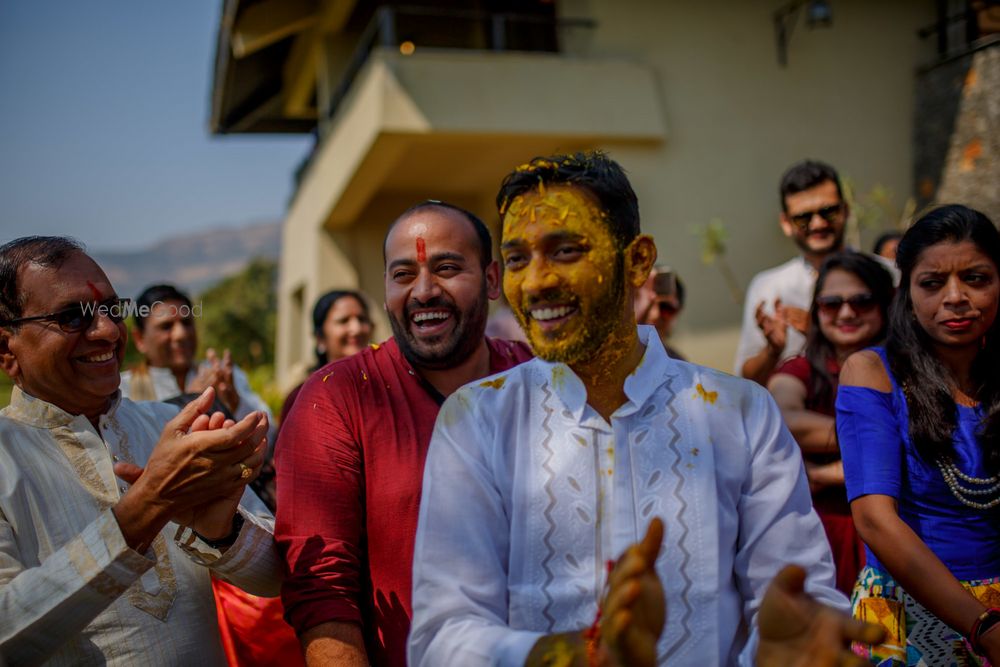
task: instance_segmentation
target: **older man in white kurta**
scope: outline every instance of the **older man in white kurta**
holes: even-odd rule
[[[645,356],[623,387],[628,400],[606,421],[588,405],[585,387],[568,365],[538,359],[456,392],[442,407],[427,459],[414,567],[414,613],[409,656],[410,665],[522,665],[535,642],[544,634],[578,630],[592,624],[602,592],[606,562],[641,538],[651,517],[664,517],[667,536],[655,566],[667,595],[667,624],[657,646],[659,663],[674,666],[752,663],[755,643],[751,629],[767,584],[783,564],[795,562],[808,566],[807,590],[821,601],[845,610],[848,601],[835,590],[830,549],[812,505],[798,450],[769,395],[761,388],[721,373],[668,358],[652,327],[639,327]]]
[[[8,407],[0,412],[0,655],[11,664],[224,665],[208,570],[258,595],[278,595],[282,572],[273,544],[273,522],[261,502],[248,490],[239,509],[244,524],[236,541],[223,552],[204,543],[189,530],[168,522],[145,554],[128,548],[111,508],[129,488],[111,469],[119,460],[144,465],[166,422],[179,412],[175,406],[117,399],[99,421],[99,433],[84,415],[72,415],[15,387]]]

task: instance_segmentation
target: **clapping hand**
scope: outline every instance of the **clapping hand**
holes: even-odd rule
[[[629,547],[618,561],[611,573],[600,625],[600,640],[604,664],[625,667],[653,667],[657,663],[656,644],[663,630],[666,618],[665,596],[662,584],[656,572],[655,563],[663,541],[664,527],[662,520],[653,518],[642,541]]]
[[[804,591],[805,571],[800,567],[790,564],[780,571],[771,583],[763,599],[758,616],[760,639],[756,662],[759,667],[862,667],[870,663],[850,650],[851,642],[876,644],[882,641],[884,633],[880,627],[853,619],[842,612],[819,602]]]
[[[115,464],[115,474],[133,485],[114,509],[125,538],[133,548],[142,551],[169,519],[186,526],[211,539],[228,535],[243,489],[258,473],[263,461],[266,445],[267,417],[256,411],[238,422],[227,421],[221,413],[205,414],[214,400],[214,390],[208,388],[166,425],[144,468],[131,463]]]

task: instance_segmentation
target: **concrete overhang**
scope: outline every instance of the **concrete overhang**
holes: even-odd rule
[[[656,144],[665,140],[666,131],[660,93],[653,70],[645,65],[619,60],[571,58],[552,54],[451,51],[420,51],[410,56],[378,48],[360,72],[349,93],[323,131],[321,141],[302,176],[289,213],[289,220],[308,220],[332,230],[353,224],[372,198],[381,193],[412,193],[419,197],[479,192],[498,186],[503,175],[529,158],[559,151],[573,151],[610,143]]]

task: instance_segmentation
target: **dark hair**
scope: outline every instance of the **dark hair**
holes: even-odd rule
[[[889,271],[878,261],[871,257],[854,251],[842,251],[829,256],[822,264],[818,274],[809,311],[809,328],[803,355],[809,364],[811,371],[810,399],[805,407],[811,409],[832,403],[834,380],[828,369],[828,362],[836,356],[834,345],[822,332],[819,325],[819,311],[817,300],[825,285],[826,278],[834,270],[845,271],[857,277],[871,291],[882,317],[882,327],[868,344],[879,344],[886,335],[889,320],[888,313],[894,293],[893,278]]]
[[[365,315],[369,315],[369,307],[367,301],[361,293],[353,290],[333,290],[325,293],[317,299],[312,312],[313,328],[314,337],[318,338],[322,337],[324,325],[329,312],[336,303],[343,298],[353,298],[360,303]],[[326,365],[329,361],[327,351],[321,351],[317,346],[315,353],[318,361],[316,369]]]
[[[823,162],[808,159],[797,163],[788,168],[781,178],[779,193],[782,210],[787,212],[786,197],[815,187],[826,181],[831,181],[836,185],[838,196],[843,201],[843,194],[838,174],[833,167]]]
[[[0,322],[16,319],[22,316],[26,296],[18,292],[17,278],[20,271],[26,264],[32,263],[47,268],[59,268],[75,253],[85,253],[84,246],[73,238],[62,236],[26,236],[11,241],[0,246]]]
[[[679,276],[675,276],[676,294],[679,306],[683,308],[685,301],[685,289],[684,285]]]
[[[583,188],[596,198],[607,217],[607,223],[613,237],[621,250],[627,247],[640,232],[640,218],[637,198],[622,167],[601,150],[571,155],[556,155],[548,157],[536,157],[526,164],[518,167],[504,178],[496,198],[496,204],[502,219],[510,202],[519,195],[543,183],[572,185]]]
[[[900,239],[896,261],[901,273],[900,287],[890,310],[890,328],[885,347],[891,370],[904,392],[909,410],[910,438],[924,461],[933,462],[941,458],[948,459],[954,456],[953,436],[957,421],[957,409],[953,394],[953,378],[932,350],[931,339],[915,318],[910,289],[913,269],[926,249],[937,244],[970,241],[1000,269],[1000,233],[984,214],[961,205],[947,205],[931,211],[919,219]],[[976,397],[982,408],[983,417],[977,435],[987,463],[995,470],[1000,468],[1000,375],[996,371],[1000,362],[1000,339],[995,321],[986,335],[972,368],[973,380],[979,384]]]
[[[882,249],[889,241],[902,239],[903,234],[899,231],[891,231],[881,234],[875,241],[872,252],[876,255],[880,255]]]
[[[147,316],[143,316],[141,312],[149,312],[155,302],[178,301],[190,308],[192,303],[189,297],[174,286],[169,284],[155,284],[144,289],[135,300],[135,318],[137,327],[142,331]]]
[[[429,199],[411,206],[407,209],[394,220],[386,232],[383,242],[383,263],[387,262],[386,247],[389,234],[398,223],[419,211],[429,208],[438,208],[452,210],[462,215],[471,223],[476,233],[479,245],[481,269],[485,270],[493,260],[492,243],[492,237],[488,228],[478,216],[459,206],[439,200]]]

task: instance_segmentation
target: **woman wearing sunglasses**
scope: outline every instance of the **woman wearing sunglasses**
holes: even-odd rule
[[[893,293],[892,276],[879,262],[863,254],[848,251],[832,255],[822,264],[817,278],[810,310],[806,345],[803,355],[789,359],[776,370],[768,385],[792,434],[801,447],[815,507],[822,521],[834,555],[838,588],[849,595],[864,561],[863,546],[854,527],[844,485],[844,473],[837,440],[834,413],[840,368],[849,355],[881,341],[885,334],[888,310]]]
[[[905,233],[898,246],[897,263],[903,278],[890,310],[890,326],[885,348],[862,351],[845,362],[837,402],[837,421],[848,494],[858,531],[867,545],[867,563],[859,577],[852,600],[855,616],[884,625],[888,637],[885,645],[855,649],[878,665],[1000,665],[1000,462],[1000,341],[995,323],[1000,295],[1000,234],[984,214],[956,204],[929,212]]]

